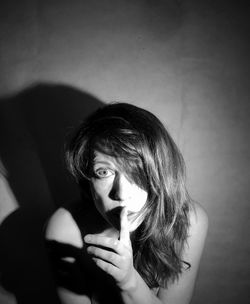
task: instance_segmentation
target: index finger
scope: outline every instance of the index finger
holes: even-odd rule
[[[127,207],[123,207],[123,208],[120,215],[120,240],[125,243],[128,244],[130,243],[129,223],[128,221],[127,214]]]

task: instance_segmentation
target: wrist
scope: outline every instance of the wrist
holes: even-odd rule
[[[134,269],[132,273],[129,278],[124,284],[120,285],[120,288],[122,292],[129,292],[127,293],[134,292],[137,288],[138,282],[138,278],[137,271]]]

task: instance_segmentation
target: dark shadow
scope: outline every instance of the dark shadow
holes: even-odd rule
[[[88,245],[83,241],[83,247],[76,247],[67,243],[63,243],[53,240],[46,240],[45,244],[56,285],[64,288],[78,295],[87,295],[91,300],[93,286],[95,286],[94,291],[95,298],[98,303],[107,304],[105,303],[116,304],[123,303],[121,299],[119,290],[113,278],[97,266],[93,261],[90,255],[86,250]],[[63,206],[61,206],[69,212],[80,230],[83,239],[86,234],[97,234],[104,230],[106,226],[106,222],[91,202],[85,196],[84,203],[72,202]],[[111,249],[105,247],[106,251]],[[112,291],[112,298],[110,295],[110,291]]]
[[[59,303],[55,291],[54,281],[51,276],[44,244],[44,227],[48,218],[55,209],[65,202],[80,200],[80,194],[77,186],[67,172],[63,159],[63,150],[66,134],[83,119],[103,104],[101,101],[90,95],[68,86],[62,85],[39,84],[31,87],[12,97],[8,97],[0,99],[0,158],[7,172],[7,180],[20,207],[6,217],[0,226],[0,282],[3,287],[15,295],[18,304],[41,303]]]

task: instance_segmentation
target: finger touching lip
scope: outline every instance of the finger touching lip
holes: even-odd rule
[[[123,209],[123,207],[116,207],[113,209],[108,211],[106,214],[107,217],[114,227],[120,230],[121,213]],[[137,213],[133,212],[128,210],[127,213],[127,218],[130,223],[134,221],[136,219],[137,215]]]

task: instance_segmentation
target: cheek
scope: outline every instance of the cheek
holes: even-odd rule
[[[91,191],[94,202],[98,210],[105,210],[107,206],[104,205],[106,205],[106,201],[108,197],[109,189],[108,185],[103,183],[97,182],[92,182],[91,185]]]
[[[133,212],[137,212],[141,210],[146,203],[148,196],[147,192],[146,191],[141,189],[142,188],[136,188],[133,193],[133,199],[129,202],[128,209]]]

